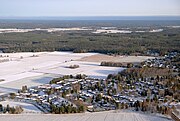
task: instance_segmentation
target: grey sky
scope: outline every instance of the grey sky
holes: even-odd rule
[[[152,16],[157,15],[180,16],[180,0],[0,0],[0,16]]]

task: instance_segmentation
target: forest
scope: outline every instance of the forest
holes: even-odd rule
[[[157,52],[163,55],[165,53],[169,51],[180,51],[180,28],[173,28],[157,25],[159,26],[151,26],[157,29],[161,28],[164,30],[161,32],[142,32],[144,33],[133,32],[129,34],[117,33],[111,33],[107,34],[101,33],[92,33],[92,30],[86,31],[58,31],[54,32],[40,31],[35,31],[23,33],[0,33],[0,50],[3,52],[29,52],[52,51],[63,51],[86,52],[96,52],[108,54],[107,53],[125,54],[129,55],[135,53],[146,54],[148,50],[152,50]],[[32,27],[46,27],[58,27],[61,25],[55,24],[47,26],[43,24],[34,24],[30,26],[28,23],[24,24],[19,23],[17,27],[22,28],[27,26]],[[85,25],[90,28],[97,29],[101,26],[110,26],[112,24],[104,23],[99,24],[99,26],[89,26],[85,24],[76,23],[73,27],[77,24],[80,28],[81,26]],[[65,23],[64,27],[72,27],[73,21],[71,24]],[[139,27],[136,27],[129,25],[134,31]],[[6,26],[2,23],[0,23],[0,27],[6,28]],[[16,26],[13,24],[8,24],[8,28]],[[120,24],[113,24],[118,26]]]

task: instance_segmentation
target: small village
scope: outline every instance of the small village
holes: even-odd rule
[[[96,112],[110,110],[125,109],[133,111],[139,111],[149,113],[158,113],[166,115],[172,116],[172,114],[178,114],[179,106],[180,106],[179,99],[179,74],[178,76],[179,69],[178,64],[175,63],[179,56],[177,52],[172,52],[162,57],[153,59],[149,59],[140,64],[138,69],[136,66],[126,70],[115,75],[111,74],[108,75],[107,79],[98,79],[90,78],[85,75],[78,74],[77,76],[68,75],[50,80],[49,84],[45,84],[34,87],[29,88],[25,86],[15,94],[10,94],[10,98],[17,101],[21,101],[30,103],[35,105],[41,110],[45,113],[53,113],[57,114],[72,113],[79,113],[87,111],[92,112]],[[157,75],[153,77],[153,74],[148,74],[145,76],[141,72],[147,69],[151,71],[155,68]],[[158,69],[162,69],[163,74],[158,75]],[[169,73],[173,71],[173,75]]]

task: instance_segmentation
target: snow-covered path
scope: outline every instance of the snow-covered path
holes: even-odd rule
[[[17,120],[18,121],[171,121],[171,120],[166,118],[149,115],[142,114],[131,112],[121,112],[115,113],[111,111],[109,112],[105,112],[93,113],[75,114],[62,114],[56,115],[50,114],[32,115],[0,115],[0,120],[5,121]]]

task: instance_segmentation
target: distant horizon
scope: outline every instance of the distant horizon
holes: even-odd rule
[[[180,16],[174,16],[176,15],[169,16],[171,15],[165,16],[158,15],[156,16],[0,16],[0,20],[180,20]]]

